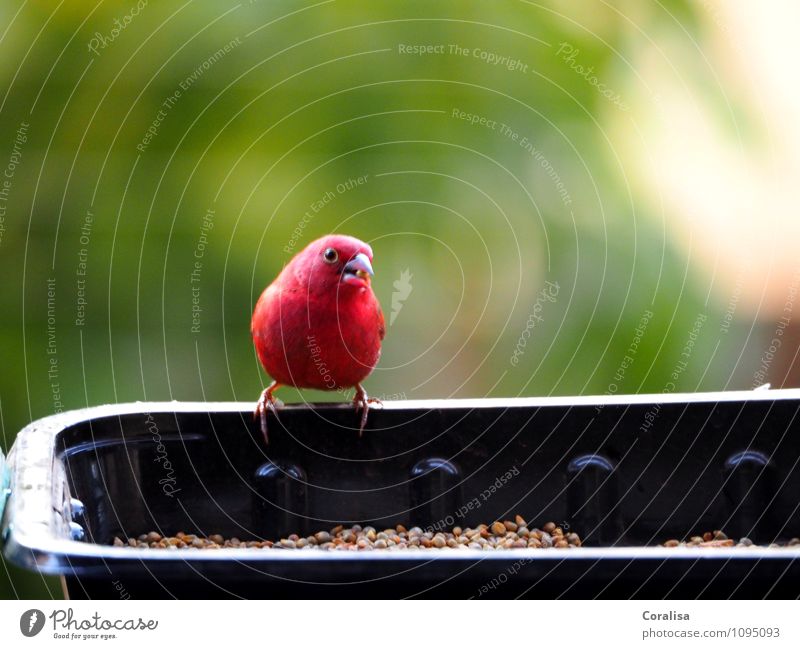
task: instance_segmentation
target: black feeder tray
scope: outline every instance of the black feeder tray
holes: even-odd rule
[[[32,571],[61,575],[69,598],[119,598],[120,589],[137,598],[455,597],[460,598],[797,598],[800,593],[800,546],[765,547],[800,535],[800,389],[726,393],[387,402],[371,411],[363,437],[358,437],[356,414],[348,404],[289,405],[270,421],[270,445],[265,446],[249,403],[137,403],[90,408],[39,419],[20,432],[6,462],[0,453],[0,507],[5,558]],[[564,549],[397,551],[352,552],[272,549],[172,550],[113,547],[114,536],[124,539],[154,530],[168,537],[183,532],[273,541],[293,533],[306,535],[341,524],[449,528],[512,518],[517,513],[537,527],[551,520],[581,536],[584,547]],[[754,541],[752,548],[663,548],[660,543],[718,529]]]

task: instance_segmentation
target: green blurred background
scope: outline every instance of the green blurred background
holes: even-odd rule
[[[391,398],[466,397],[751,389],[762,379],[795,386],[796,327],[788,326],[780,354],[764,368],[764,354],[796,286],[796,254],[784,251],[798,214],[745,165],[735,175],[730,162],[741,160],[769,171],[769,182],[786,172],[777,102],[746,85],[759,74],[734,66],[748,22],[723,3],[387,2],[53,2],[8,0],[0,6],[0,193],[2,288],[0,407],[4,452],[25,424],[63,409],[137,400],[255,400],[267,378],[256,361],[249,334],[249,317],[258,295],[296,251],[316,237],[336,230],[370,241],[375,253],[375,289],[390,323],[380,364],[366,384],[370,394]],[[2,564],[0,597],[60,597],[59,584]],[[283,400],[326,400],[334,395],[284,391]],[[681,355],[695,328],[698,341],[687,360]]]

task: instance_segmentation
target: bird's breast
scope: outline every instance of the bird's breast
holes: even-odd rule
[[[371,289],[356,294],[351,292],[335,299],[286,289],[272,292],[268,289],[259,301],[253,319],[253,334],[260,360],[269,374],[279,382],[295,386],[331,390],[340,387],[350,387],[364,380],[376,365],[380,355],[382,316],[379,323],[380,307]]]

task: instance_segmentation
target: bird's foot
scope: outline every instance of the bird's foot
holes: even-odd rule
[[[363,436],[363,431],[367,421],[370,404],[382,405],[379,399],[368,396],[364,388],[360,384],[356,385],[356,391],[353,401],[357,414],[360,410],[361,415],[360,416],[359,437]]]
[[[280,401],[274,397],[273,393],[281,385],[275,381],[262,392],[254,411],[254,419],[260,419],[260,425],[262,433],[264,437],[265,444],[268,445],[267,412],[271,411],[277,420],[278,416],[278,407],[283,405]]]

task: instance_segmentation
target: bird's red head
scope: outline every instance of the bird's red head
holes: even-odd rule
[[[294,257],[287,268],[298,282],[312,290],[318,288],[324,290],[336,287],[340,291],[356,290],[358,293],[370,287],[370,278],[373,274],[372,263],[373,253],[369,245],[353,237],[345,235],[327,235],[310,243],[307,247]]]

